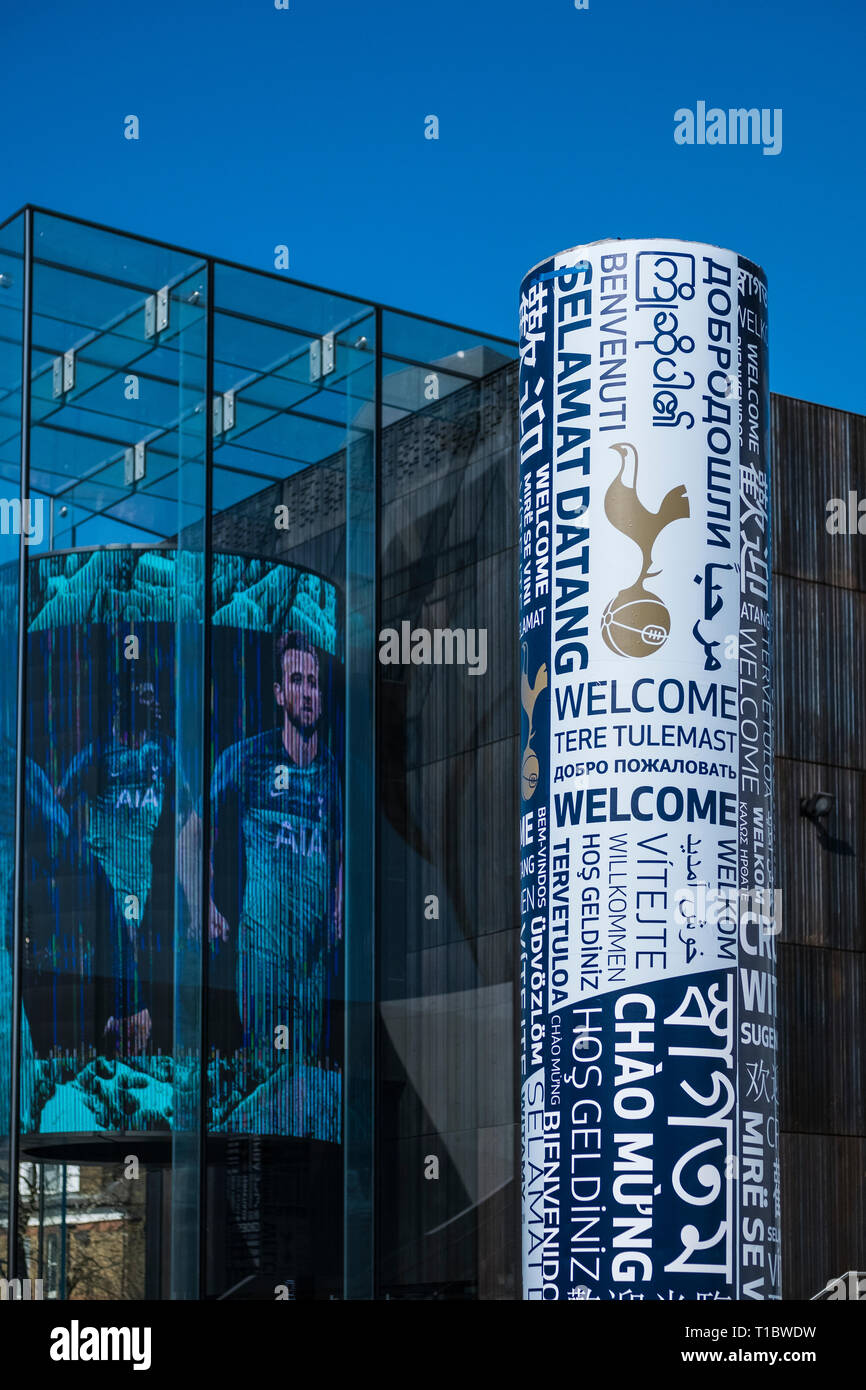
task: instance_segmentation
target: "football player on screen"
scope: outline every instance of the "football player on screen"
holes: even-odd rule
[[[235,939],[236,985],[243,1032],[243,1101],[231,1125],[251,1132],[304,1134],[327,1125],[313,1116],[333,1052],[328,984],[336,967],[337,945],[342,936],[342,798],[338,767],[321,730],[323,700],[318,650],[299,632],[291,631],[277,639],[273,691],[279,725],[227,748],[216,762],[212,787],[213,832],[212,885],[215,919]]]

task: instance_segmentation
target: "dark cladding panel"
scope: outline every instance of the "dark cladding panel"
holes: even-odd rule
[[[827,531],[828,504],[833,498],[848,500],[849,491],[866,498],[866,418],[783,396],[772,396],[774,519],[774,573],[862,591],[866,588],[866,548],[858,534],[832,534]]]
[[[399,737],[407,768],[428,764],[512,736],[518,663],[508,641],[508,621],[517,619],[513,581],[513,551],[503,551],[449,575],[400,594],[383,604],[382,631],[391,630],[407,649],[413,632],[466,631],[466,665],[406,664],[384,666],[380,683],[383,715],[395,737]],[[387,768],[398,751],[394,746],[385,750]],[[471,661],[479,674],[473,675]]]
[[[866,735],[862,713],[862,655],[866,630],[866,538],[847,532],[858,520],[846,514],[846,533],[832,534],[827,530],[828,502],[844,498],[848,514],[866,492],[866,418],[778,396],[772,398],[776,639],[778,883],[782,891],[782,930],[779,943],[780,1109],[782,1170],[783,1298],[808,1300],[845,1271],[863,1268],[866,1255],[866,1075],[862,1043],[866,994],[866,936],[863,827],[866,822]],[[830,815],[816,823],[801,814],[801,799],[826,791],[835,799]]]
[[[863,1020],[866,1015],[866,956],[861,952],[835,951],[788,945],[780,943],[778,967],[780,1050],[783,1061],[781,1072],[780,1125],[784,1130],[829,1135],[863,1135],[866,1131],[866,1055],[863,1048]]]
[[[787,1300],[809,1300],[831,1281],[850,1270],[862,1270],[866,1227],[866,1140],[861,1136],[852,1137],[787,1133],[781,1132],[782,1196],[783,1297]]]
[[[380,1036],[379,1179],[380,1293],[396,1299],[481,1299],[518,1297],[519,1225],[516,1174],[516,838],[512,812],[516,791],[516,665],[511,637],[516,619],[514,438],[516,414],[516,368],[510,364],[385,427],[382,438],[381,624],[399,634],[404,659],[414,631],[465,630],[485,634],[478,667],[404,661],[380,665]]]
[[[414,415],[392,424],[384,431],[382,446],[382,513],[381,517],[382,595],[385,607],[406,590],[428,587],[435,579],[467,569],[486,556],[512,549],[516,542],[516,485],[510,474],[516,401],[516,369],[507,366],[486,379],[466,386]]]
[[[776,755],[800,760],[853,768],[866,768],[866,722],[862,717],[862,682],[857,678],[866,627],[866,593],[777,576],[774,583],[776,625],[775,648],[777,699]]]
[[[862,827],[866,822],[866,777],[862,772],[777,757],[777,836],[782,929],[781,942],[862,952],[866,947],[866,918],[859,908],[866,894],[866,861],[862,853]],[[801,813],[801,801],[823,791],[835,798],[834,809],[824,824],[817,825]]]

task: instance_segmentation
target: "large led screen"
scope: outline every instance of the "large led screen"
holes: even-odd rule
[[[177,691],[194,678],[179,657],[202,646],[176,635],[201,626],[201,564],[170,549],[116,548],[35,557],[29,568],[22,1081],[22,1129],[32,1135],[170,1131],[202,1076],[196,992],[206,972],[206,1094],[210,1132],[291,1136],[338,1142],[341,1131],[344,711],[341,614],[337,588],[317,575],[288,564],[223,554],[213,556],[210,746],[204,759],[209,783],[209,834],[205,836],[200,752],[202,723],[179,713]],[[5,964],[12,946],[11,863],[5,872]],[[14,748],[6,738],[0,758],[13,805]],[[201,913],[202,883],[209,878],[206,910]],[[0,987],[9,992],[9,970],[1,971]]]

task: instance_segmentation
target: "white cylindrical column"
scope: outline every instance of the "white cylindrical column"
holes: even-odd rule
[[[770,610],[769,419],[765,277],[759,267],[732,252],[709,245],[656,239],[600,242],[562,252],[530,270],[520,291],[521,950],[524,1294],[527,1299],[762,1299],[780,1297],[774,952],[781,908],[773,889],[773,725]]]

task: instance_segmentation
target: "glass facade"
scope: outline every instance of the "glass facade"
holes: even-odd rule
[[[381,630],[463,631],[476,669],[408,663],[380,668],[379,1077],[380,1180],[379,1267],[383,1297],[460,1299],[519,1298],[518,1128],[515,1115],[517,1011],[514,912],[517,900],[513,736],[517,700],[515,542],[517,472],[514,463],[514,377],[506,344],[480,343],[468,348],[460,334],[434,325],[416,324],[386,313],[383,324],[385,425],[381,444]],[[389,353],[428,357],[423,366],[400,365]]]
[[[42,1281],[44,1297],[62,1299],[490,1299],[519,1297],[515,1043],[515,591],[514,344],[29,207],[0,227],[0,375],[2,506],[3,932],[0,948],[0,1275]],[[440,641],[439,658],[411,656],[416,631]],[[391,632],[402,657],[383,659],[380,635]]]

